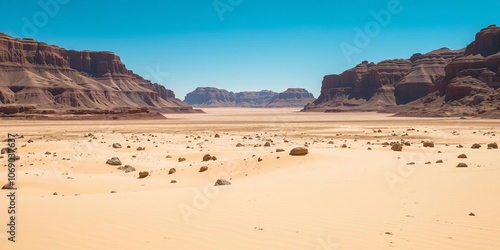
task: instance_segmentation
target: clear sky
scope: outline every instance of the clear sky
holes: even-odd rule
[[[292,0],[284,1],[262,0],[154,0],[147,1],[109,0],[28,0],[24,1],[0,0],[0,32],[19,37],[29,37],[69,49],[84,50],[112,51],[119,55],[128,68],[175,91],[180,99],[199,86],[212,86],[235,91],[268,89],[280,92],[289,87],[304,87],[318,97],[323,76],[327,74],[340,73],[364,60],[378,62],[384,59],[399,58],[408,58],[415,52],[425,53],[437,48],[446,47],[457,49],[465,47],[479,30],[491,24],[500,25],[500,2],[496,0],[459,1],[399,0],[358,1],[354,0]]]

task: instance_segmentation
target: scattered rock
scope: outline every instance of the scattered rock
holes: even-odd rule
[[[398,143],[394,144],[391,148],[392,151],[396,151],[398,152],[402,151],[403,147],[403,145]]]
[[[200,172],[204,172],[208,170],[208,167],[206,166],[202,166],[199,171]]]
[[[443,160],[439,160],[437,161],[435,162],[439,164],[443,163]]]
[[[219,186],[230,185],[232,184],[228,181],[223,179],[218,179],[215,184],[215,186]]]
[[[427,142],[423,142],[423,147],[429,147],[433,148],[435,146],[434,143],[435,142],[429,141],[425,141]]]
[[[121,144],[117,143],[115,143],[111,145],[113,146],[111,147],[118,149],[122,147]]]
[[[276,151],[277,153],[284,152],[286,151],[283,149],[276,149]]]
[[[133,172],[137,170],[133,167],[129,165],[124,165],[126,166],[116,168],[119,170],[125,171],[125,173]]]
[[[54,192],[53,195],[58,195],[58,193],[56,192]]]
[[[33,143],[34,142],[31,138],[30,140],[29,138],[28,143]]]
[[[209,154],[207,154],[203,156],[203,160],[204,162],[212,160],[212,156]]]
[[[176,173],[176,169],[175,168],[171,168],[169,171],[169,175]]]
[[[145,178],[149,176],[149,172],[145,171],[141,171],[140,173],[139,171],[139,177],[140,179]]]
[[[108,159],[106,163],[110,165],[122,165],[122,164],[119,158],[117,157],[113,157],[110,159]]]
[[[289,154],[293,156],[303,156],[308,154],[308,149],[303,147],[299,147],[292,149]]]
[[[215,161],[217,160],[217,157],[216,156],[212,156],[212,160]]]
[[[137,151],[144,151],[145,149],[145,147],[139,147],[138,146]]]
[[[166,158],[169,159],[173,157],[171,155],[167,155]]]
[[[216,138],[220,138],[220,135],[219,134],[215,134],[214,138],[215,137]]]
[[[186,161],[186,158],[179,157],[178,160],[178,162],[182,162]]]
[[[475,213],[471,213],[468,215],[472,217],[476,216]]]
[[[457,168],[466,168],[469,166],[467,164],[463,163],[459,163],[457,166]]]
[[[244,147],[244,145],[240,143],[239,143],[235,146],[238,147]]]
[[[258,163],[259,162],[263,161],[263,159],[259,157],[258,159]]]
[[[498,147],[497,143],[490,143],[489,145],[488,143],[488,148],[491,149],[498,149]]]
[[[477,144],[473,144],[471,147],[471,149],[477,149],[481,148],[481,145],[476,143]]]
[[[171,183],[177,183],[177,181],[175,180],[171,180],[170,184]]]
[[[113,193],[117,193],[117,191],[111,191],[110,193],[115,194]]]
[[[264,147],[270,147],[271,146],[270,142],[266,142],[264,145]]]
[[[465,159],[468,157],[464,154],[461,154],[457,157],[461,159]]]

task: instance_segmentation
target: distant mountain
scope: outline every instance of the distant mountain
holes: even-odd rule
[[[305,89],[295,88],[290,88],[280,94],[269,90],[257,91],[249,91],[234,93],[223,89],[219,89],[211,87],[200,87],[192,92],[187,94],[184,101],[189,105],[201,107],[283,107],[302,107],[308,103],[314,101],[314,96]]]
[[[175,97],[174,93],[163,86],[149,81],[127,69],[118,56],[111,52],[78,51],[65,49],[30,39],[16,39],[0,32],[0,106],[10,106],[52,109],[66,109],[71,108],[94,109],[137,108],[145,107],[166,112],[196,112],[191,107]]]
[[[313,103],[306,105],[303,111],[337,112],[350,111],[376,111],[399,112],[399,115],[410,116],[463,116],[500,117],[500,28],[495,25],[491,25],[477,33],[475,41],[462,50],[439,49],[425,54],[415,54],[409,59],[384,60],[378,64],[363,62],[352,69],[346,71],[339,75],[325,75],[322,85],[321,94]]]

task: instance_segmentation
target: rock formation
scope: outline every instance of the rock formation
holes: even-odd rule
[[[229,92],[224,89],[219,89],[211,87],[199,87],[194,91],[187,94],[184,101],[189,105],[198,106],[205,106],[224,107],[228,107],[235,106],[236,102],[236,96],[233,92]]]
[[[30,39],[16,39],[0,32],[0,106],[14,106],[20,108],[45,108],[62,109],[66,108],[109,109],[124,107],[146,107],[165,111],[180,112],[189,112],[193,111],[189,106],[175,97],[174,93],[163,86],[151,82],[135,74],[124,65],[118,56],[111,52],[77,51],[65,49]]]
[[[463,50],[452,50],[443,48],[424,54],[415,54],[408,60],[386,60],[377,64],[364,62],[349,70],[339,75],[328,75],[324,77],[320,97],[312,103],[305,106],[304,111],[323,111],[330,112],[353,111],[382,111],[389,112],[394,111],[405,116],[460,116],[465,115],[487,117],[500,117],[500,112],[498,108],[500,101],[500,28],[494,25],[480,31],[476,36],[476,40]]]
[[[190,105],[208,107],[257,107],[261,108],[268,107],[302,107],[310,102],[314,101],[314,96],[305,89],[295,88],[290,88],[280,94],[269,90],[257,91],[247,91],[235,93],[226,91],[227,90],[210,87],[201,87],[186,95],[185,102]]]

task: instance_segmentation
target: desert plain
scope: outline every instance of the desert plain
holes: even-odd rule
[[[7,240],[8,207],[7,190],[0,190],[0,249],[9,249],[297,249],[500,249],[500,150],[491,147],[500,137],[499,120],[467,118],[409,118],[377,113],[302,113],[295,109],[204,108],[205,114],[165,114],[166,120],[52,121],[0,120],[0,129],[3,139],[9,133],[16,134],[17,154],[17,227],[16,244]],[[1,160],[0,185],[7,183],[6,154]],[[310,152],[304,156],[290,156],[289,151],[296,147],[305,147]],[[118,157],[122,165],[110,165],[105,162],[113,157]],[[232,185],[214,186],[217,179],[224,179]],[[137,171],[127,172],[116,168],[129,165]],[[401,151],[392,151],[392,145],[397,142],[403,146]],[[141,171],[150,173],[146,178],[138,178]],[[432,142],[434,147],[424,147],[423,142]],[[216,158],[203,161],[206,154]],[[480,144],[480,148],[472,149],[472,144]],[[205,172],[199,172],[201,167],[209,167]],[[117,142],[122,148],[112,147]],[[463,153],[468,158],[457,158]],[[467,167],[456,167],[463,162]]]

